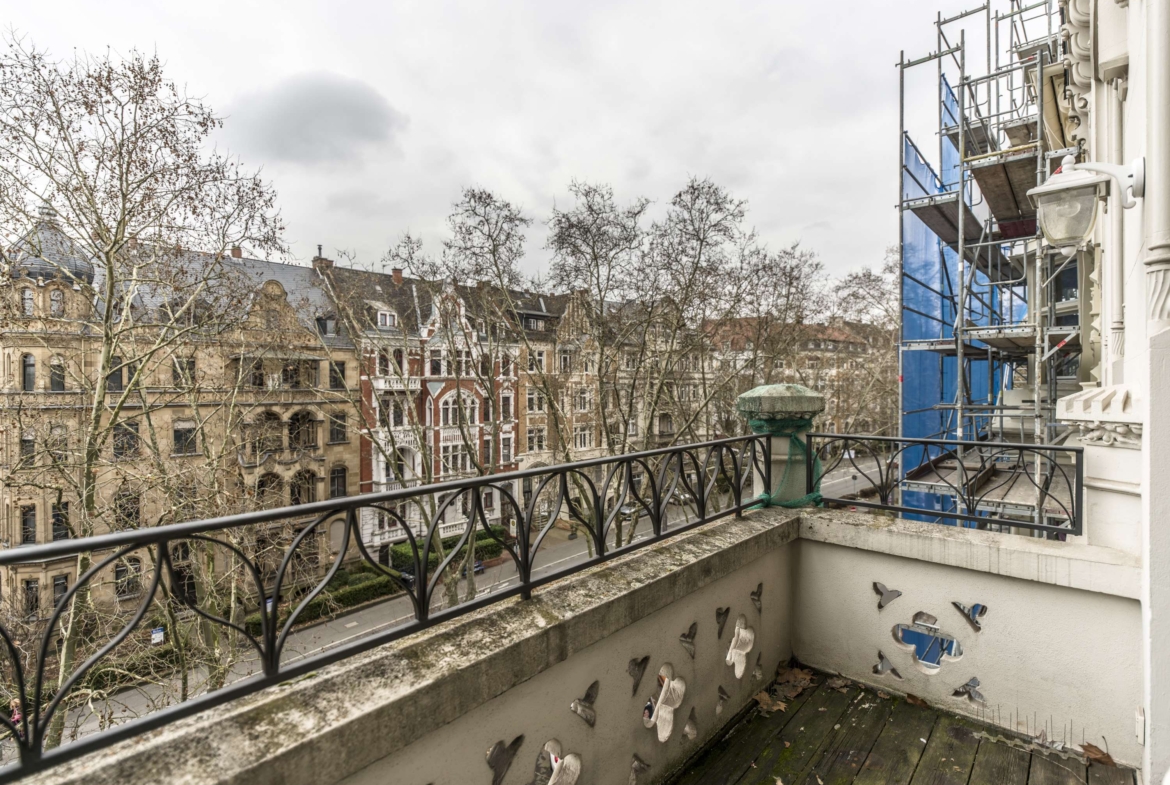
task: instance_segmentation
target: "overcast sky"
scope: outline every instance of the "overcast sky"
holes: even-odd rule
[[[536,273],[547,261],[543,221],[554,202],[567,204],[566,184],[573,178],[610,183],[621,201],[644,195],[662,204],[692,175],[709,176],[749,202],[751,221],[771,246],[799,242],[817,251],[832,274],[877,262],[897,237],[898,51],[917,57],[934,48],[934,12],[953,13],[966,5],[957,0],[717,1],[501,0],[328,2],[69,2],[8,4],[6,17],[15,30],[61,57],[76,49],[156,50],[166,62],[168,74],[227,117],[220,143],[263,169],[278,191],[294,258],[305,261],[317,248],[353,250],[363,262],[374,262],[405,229],[418,233],[437,252],[450,205],[465,185],[486,187],[519,204],[536,222],[530,236],[527,272]],[[928,91],[917,113],[934,117]]]

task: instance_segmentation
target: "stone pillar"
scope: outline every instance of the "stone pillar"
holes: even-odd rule
[[[772,487],[765,489],[763,476],[757,470],[753,478],[753,491],[756,497],[768,491],[774,501],[790,501],[806,495],[806,466],[802,449],[793,451],[791,467],[789,463],[790,439],[798,439],[803,444],[813,418],[825,410],[824,397],[811,389],[795,384],[776,384],[757,387],[737,397],[737,411],[748,419],[752,432],[774,434],[770,440],[771,465],[770,470]]]

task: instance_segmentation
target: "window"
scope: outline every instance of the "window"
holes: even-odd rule
[[[337,320],[333,317],[321,317],[316,319],[319,334],[323,336],[337,336]]]
[[[443,369],[442,350],[432,350],[430,353],[430,368],[429,373],[433,376],[443,376]]]
[[[20,464],[24,467],[32,466],[35,461],[36,449],[36,438],[34,430],[28,429],[22,433],[20,441]]]
[[[457,413],[455,410],[455,405],[453,399],[449,398],[442,402],[441,407],[441,426],[448,426],[457,421]]]
[[[569,373],[571,369],[571,355],[565,351],[560,354],[560,373]]]
[[[250,385],[255,388],[262,389],[267,386],[267,380],[262,361],[256,359],[252,365],[250,371]]]
[[[64,363],[58,358],[54,358],[50,363],[50,390],[53,392],[63,392],[66,390],[65,383],[65,370]]]
[[[24,354],[21,359],[22,381],[22,390],[25,392],[31,392],[35,391],[36,375],[36,362],[34,357],[30,354]]]
[[[631,352],[624,355],[625,363],[625,370],[637,370],[637,356]]]
[[[141,591],[141,585],[142,565],[140,559],[133,557],[128,557],[118,562],[115,566],[115,587],[116,595],[121,599],[137,596]]]
[[[586,425],[584,426],[575,426],[574,431],[574,447],[578,449],[587,449],[593,447],[593,432],[590,426]]]
[[[525,317],[523,321],[525,330],[543,331],[545,328],[545,320],[543,319],[531,317]]]
[[[532,412],[541,412],[545,411],[545,400],[544,396],[535,390],[530,388],[527,393],[527,411]]]
[[[405,370],[404,357],[403,351],[400,348],[393,351],[392,359],[393,357],[394,368],[397,372],[401,372]]]
[[[257,480],[256,491],[257,500],[262,508],[280,506],[283,502],[283,482],[278,475],[271,473],[266,473]]]
[[[21,544],[35,544],[37,541],[37,530],[36,507],[32,505],[29,505],[20,507],[21,531]]]
[[[510,395],[501,395],[500,401],[501,417],[501,421],[508,421],[512,419],[512,396]]]
[[[470,470],[470,457],[463,445],[458,444],[454,445],[443,445],[441,449],[441,456],[440,473],[443,474],[466,472]]]
[[[487,423],[492,421],[492,399],[489,397],[485,397],[482,402],[482,422]]]
[[[177,420],[172,424],[173,434],[173,455],[192,455],[198,452],[196,423],[189,420]]]
[[[490,466],[492,462],[492,441],[490,437],[485,437],[483,440],[482,457],[483,464],[486,466]]]
[[[383,349],[378,352],[377,359],[377,374],[380,376],[386,376],[390,375],[390,355],[388,351]]]
[[[35,579],[28,579],[23,581],[24,597],[24,609],[26,617],[34,618],[38,616],[39,612],[40,601],[39,582]]]
[[[30,288],[26,288],[21,290],[21,299],[22,315],[29,317],[33,316],[35,311],[35,292]]]
[[[627,425],[627,435],[633,437],[637,437],[639,432],[638,420],[632,416]]]
[[[404,409],[402,403],[394,398],[388,397],[383,400],[383,414],[387,427],[399,427],[403,426],[405,421],[404,414]]]
[[[396,314],[388,311],[379,311],[377,318],[378,328],[392,328],[397,326]]]
[[[115,522],[119,528],[136,528],[140,526],[141,520],[141,502],[139,493],[129,490],[119,490],[114,498],[113,512]]]
[[[289,443],[289,449],[315,449],[317,445],[316,423],[308,412],[298,412],[291,417],[288,423]]]
[[[537,350],[529,353],[529,359],[528,372],[542,372],[545,370],[544,357],[544,350]]]
[[[506,436],[501,438],[501,463],[507,464],[512,462],[513,458],[512,451],[512,437]]]
[[[348,441],[347,422],[347,415],[343,413],[333,413],[329,419],[329,443],[342,443]]]
[[[511,376],[513,367],[512,364],[512,359],[510,355],[506,354],[502,354],[500,358],[500,370],[501,376]]]
[[[302,470],[293,477],[290,487],[290,504],[299,505],[316,501],[316,477],[310,470]]]
[[[585,373],[592,373],[592,361],[590,356],[586,354],[587,355],[582,355],[582,371]]]
[[[114,425],[113,438],[113,454],[115,459],[124,459],[137,456],[139,451],[138,423],[134,422],[120,422]]]
[[[331,390],[342,390],[346,389],[346,384],[345,361],[331,361],[329,367],[329,386]]]
[[[537,452],[544,451],[546,443],[545,434],[545,428],[541,427],[534,427],[527,430],[528,452]]]
[[[124,391],[124,377],[121,357],[115,356],[111,358],[111,369],[107,376],[107,391],[116,393]]]
[[[185,358],[179,358],[177,357],[173,359],[172,378],[173,386],[180,388],[186,388],[192,386],[195,378],[195,358],[191,357]]]
[[[64,292],[59,289],[52,289],[50,292],[50,316],[54,318],[60,318],[64,316]]]
[[[51,510],[52,526],[52,538],[54,541],[70,539],[69,519],[69,504],[66,500],[58,503],[54,503]]]
[[[68,590],[68,575],[59,575],[53,577],[53,598],[54,608],[58,607],[64,600]]]
[[[659,426],[658,430],[660,435],[672,435],[674,431],[673,421],[671,415],[663,413],[659,415]]]
[[[332,469],[330,473],[330,498],[338,498],[347,496],[347,468],[343,466],[339,466]]]
[[[578,411],[588,411],[590,407],[590,398],[589,389],[583,387],[577,389],[575,397],[576,407]]]
[[[464,377],[472,375],[472,364],[469,350],[457,350],[455,360],[455,373],[457,376]]]
[[[494,491],[490,490],[484,490],[482,494],[482,503],[485,510],[490,510],[494,509]]]

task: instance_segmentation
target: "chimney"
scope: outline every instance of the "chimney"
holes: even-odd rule
[[[319,272],[332,269],[334,261],[330,259],[324,258],[318,255],[312,259],[312,265],[315,270]]]
[[[238,259],[242,257],[242,248],[238,245],[233,245],[231,248],[231,256]]]
[[[394,283],[399,285],[403,283],[403,270],[400,268],[392,268],[391,272],[392,274],[392,279]]]

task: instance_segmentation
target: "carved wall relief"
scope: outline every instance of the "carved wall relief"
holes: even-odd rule
[[[599,691],[599,681],[595,681],[590,684],[585,694],[582,698],[576,699],[570,704],[570,709],[582,719],[591,727],[594,727],[596,719],[595,704]]]
[[[746,668],[747,654],[753,649],[755,636],[754,629],[747,626],[746,615],[740,614],[737,618],[734,632],[726,658],[726,664],[733,666],[736,679],[741,679]]]
[[[686,693],[686,682],[680,677],[675,677],[671,663],[665,663],[660,670],[658,677],[659,693],[657,698],[652,697],[645,706],[643,713],[643,721],[646,728],[657,728],[657,739],[664,744],[669,738],[673,729],[674,713],[680,707]]]

